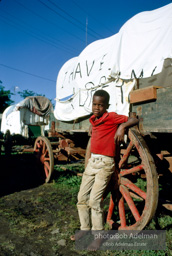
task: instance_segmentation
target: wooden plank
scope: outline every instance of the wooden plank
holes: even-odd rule
[[[139,123],[139,128],[143,133],[152,132],[168,133],[172,133],[172,87],[167,87],[169,88],[162,88],[158,90],[157,91],[157,101],[143,102],[136,104],[131,105],[131,110],[132,112],[136,112],[136,114],[139,118],[140,122]]]
[[[148,87],[140,89],[135,90],[131,92],[130,93],[130,103],[136,103],[155,100],[157,99],[157,89],[162,87],[158,86],[151,86],[149,87]]]

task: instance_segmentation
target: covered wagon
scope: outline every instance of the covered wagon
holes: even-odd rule
[[[89,124],[88,120],[92,111],[92,97],[95,91],[99,89],[105,89],[110,95],[110,104],[109,111],[113,111],[119,114],[133,115],[139,118],[140,122],[138,127],[129,130],[126,136],[125,142],[121,147],[118,153],[118,186],[117,190],[113,179],[108,189],[112,191],[107,219],[108,223],[112,226],[114,225],[114,207],[117,207],[118,214],[115,219],[119,229],[139,230],[144,228],[154,215],[157,207],[159,190],[158,183],[158,165],[160,161],[167,161],[166,169],[171,170],[172,149],[170,144],[172,128],[172,110],[171,106],[172,86],[172,3],[161,8],[151,11],[139,13],[126,22],[122,27],[118,33],[108,38],[96,41],[89,45],[81,52],[79,56],[72,58],[63,65],[57,77],[56,92],[56,104],[54,112],[55,119],[54,128],[58,131],[69,131],[75,133],[83,133],[88,132]],[[86,154],[86,163],[89,157],[89,143]],[[67,150],[71,147],[67,142],[63,148]]]
[[[8,152],[13,146],[20,145],[27,145],[23,150],[28,150],[25,148],[30,148],[31,152],[33,147],[35,139],[39,136],[44,136],[47,127],[49,123],[49,119],[50,115],[53,111],[53,107],[51,101],[45,97],[41,96],[31,96],[26,98],[22,101],[17,104],[7,107],[3,113],[1,127],[1,131],[4,135],[4,143],[5,148],[9,148]]]

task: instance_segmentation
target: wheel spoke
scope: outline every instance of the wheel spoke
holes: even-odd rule
[[[48,149],[46,148],[44,155],[45,157],[48,152]],[[49,156],[49,155],[48,154],[48,156]]]
[[[125,198],[121,197],[118,204],[119,210],[119,215],[121,224],[121,228],[122,228],[126,227],[126,223],[125,210],[124,203],[124,199]]]
[[[50,167],[50,166],[48,162],[44,162],[44,166],[46,166],[49,171]]]
[[[139,172],[140,171],[144,169],[144,165],[143,164],[139,164],[141,165],[138,165],[132,168],[123,170],[120,171],[120,175],[123,176],[133,173]]]
[[[47,178],[49,174],[49,173],[46,166],[44,164],[44,169],[46,177]]]
[[[113,213],[114,207],[114,203],[112,197],[112,196],[111,194],[109,208],[107,217],[107,221],[110,221]]]
[[[43,142],[42,149],[42,154],[46,153],[45,152],[45,146],[46,148],[45,142]]]
[[[44,158],[44,161],[49,161],[50,159],[51,158],[48,157]]]
[[[120,191],[128,205],[136,221],[139,221],[140,217],[140,215],[130,195],[128,190],[125,186],[121,185],[120,187]]]
[[[39,140],[36,144],[37,147],[40,148],[41,148],[41,146]]]
[[[136,194],[130,191],[131,192],[129,192],[131,197],[135,199],[137,199],[141,201],[145,200],[144,199]]]
[[[121,184],[124,185],[136,193],[141,197],[146,200],[146,192],[145,192],[142,190],[137,186],[129,180],[125,178],[121,178]]]
[[[119,168],[123,167],[122,166],[127,160],[129,156],[133,146],[133,142],[131,140],[126,150],[124,155],[122,157],[119,163]]]

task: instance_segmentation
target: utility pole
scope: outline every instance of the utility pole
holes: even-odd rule
[[[14,104],[18,103],[16,101],[16,93],[19,89],[19,87],[18,86],[14,86]]]
[[[88,18],[86,18],[86,47],[87,45],[87,30],[88,22]]]

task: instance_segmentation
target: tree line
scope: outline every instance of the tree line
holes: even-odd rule
[[[3,85],[1,79],[0,81],[0,113],[3,113],[6,108],[11,105],[15,103],[11,98],[14,94],[14,93],[9,90],[5,90],[5,87]],[[17,92],[20,96],[20,97],[24,99],[29,96],[46,96],[44,95],[35,93],[35,92],[28,90],[25,90]]]

